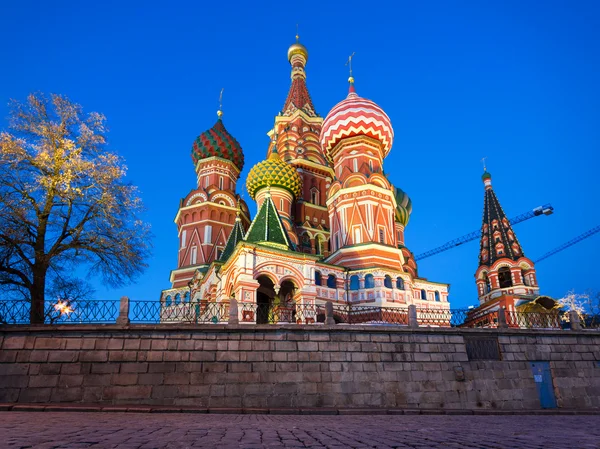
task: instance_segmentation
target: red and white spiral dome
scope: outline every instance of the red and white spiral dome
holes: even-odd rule
[[[325,119],[321,131],[320,142],[326,154],[330,155],[331,151],[342,139],[359,136],[366,136],[381,141],[383,149],[383,157],[387,156],[392,146],[394,134],[390,119],[381,107],[372,101],[358,96],[354,91],[351,85],[349,96],[333,107]]]

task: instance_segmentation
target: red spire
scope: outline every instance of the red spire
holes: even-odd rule
[[[317,115],[305,82],[306,77],[305,68],[308,56],[308,52],[304,46],[297,42],[288,49],[288,58],[292,68],[291,76],[292,80],[292,84],[283,108],[283,115],[288,116],[297,110],[301,110],[311,117],[315,117]]]

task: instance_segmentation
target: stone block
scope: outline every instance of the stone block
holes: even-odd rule
[[[163,351],[167,350],[168,345],[168,341],[163,339],[164,340],[160,340],[154,339],[151,343],[151,349],[154,351]]]
[[[111,378],[111,384],[118,386],[133,385],[137,384],[138,379],[138,375],[134,373],[128,373],[124,374],[113,374]]]
[[[322,332],[316,333],[316,332],[310,334],[309,339],[311,341],[330,341],[330,337],[329,333]]]
[[[25,338],[21,336],[7,336],[3,339],[1,347],[2,351],[11,350],[19,350],[25,348]]]
[[[88,386],[107,386],[111,385],[111,376],[107,374],[88,374],[83,377],[83,385]]]
[[[71,387],[69,388],[53,388],[51,394],[50,398],[50,402],[81,402],[83,398],[83,389],[80,387]]]
[[[29,388],[21,390],[19,397],[19,401],[25,403],[46,403],[50,401],[51,393],[53,388]],[[13,401],[16,402],[16,399]]]
[[[119,372],[120,364],[116,363],[92,363],[90,372],[96,374],[111,374]]]
[[[190,361],[203,362],[213,362],[216,360],[216,356],[215,352],[203,351],[195,351],[190,353]]]
[[[164,381],[164,373],[139,373],[137,381],[138,385],[162,385]]]
[[[44,337],[37,337],[34,344],[34,349],[47,350],[55,350],[62,349],[64,344],[65,344],[65,340],[60,338]]]
[[[114,350],[109,352],[109,362],[135,362],[137,359],[137,351],[125,351],[123,350],[115,351]]]
[[[104,389],[104,398],[108,400],[117,400],[121,402],[126,403],[130,399],[144,399],[149,398],[152,392],[152,387],[148,385],[137,385],[133,386],[109,386]]]
[[[140,350],[141,339],[137,338],[129,337],[125,339],[124,338],[123,350],[128,351],[136,351]]]
[[[50,351],[48,354],[48,362],[77,362],[79,357],[80,353],[79,351],[71,350],[63,350],[61,351]]]
[[[59,376],[57,375],[38,375],[29,377],[29,381],[28,386],[30,388],[50,387],[54,387],[58,384],[58,380]]]
[[[108,351],[104,350],[93,350],[91,351],[85,351],[80,353],[79,357],[79,361],[86,362],[108,362]]]
[[[133,362],[135,363],[122,363],[120,368],[120,372],[123,373],[146,373],[148,370],[148,363],[143,362],[141,363],[137,363]]]
[[[184,373],[176,372],[174,373],[165,373],[164,378],[164,385],[186,385],[190,384],[190,373]]]
[[[148,366],[148,372],[151,373],[171,373],[176,371],[176,365],[178,365],[174,362],[158,362],[154,363],[149,363]]]
[[[13,363],[16,361],[17,355],[17,351],[15,350],[0,350],[0,363]]]
[[[0,376],[17,375],[26,375],[28,372],[29,364],[0,364]],[[2,386],[1,382],[0,386]]]
[[[60,374],[57,387],[61,388],[65,388],[78,387],[82,385],[84,376],[80,374],[75,375],[61,375]]]

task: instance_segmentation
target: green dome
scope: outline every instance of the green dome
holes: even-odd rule
[[[299,197],[301,191],[302,181],[299,175],[292,166],[281,159],[276,151],[273,151],[271,155],[268,159],[257,164],[252,168],[248,176],[246,184],[247,190],[252,199],[255,199],[255,193],[262,188],[267,186],[284,188],[290,192],[295,198]]]
[[[408,224],[412,210],[412,202],[408,195],[401,188],[394,187],[394,194],[396,201],[397,205],[395,213],[395,220],[402,224],[404,227]]]
[[[489,172],[485,171],[482,176],[482,180],[491,179],[491,174]]]

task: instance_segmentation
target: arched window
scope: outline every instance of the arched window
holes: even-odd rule
[[[359,290],[359,277],[356,275],[354,275],[350,277],[350,290],[354,291]]]
[[[423,300],[427,300],[427,296],[426,291],[425,289],[421,289],[421,299]]]
[[[439,291],[435,291],[434,296],[435,294],[435,300],[436,302],[440,302],[440,295]]]
[[[315,188],[314,187],[311,191],[311,203],[315,204],[316,205],[320,205],[319,198],[319,191]]]
[[[177,305],[181,303],[181,296],[178,292],[175,296],[175,305]]]
[[[365,277],[365,288],[374,288],[374,278],[372,274],[367,274]]]
[[[327,287],[330,288],[336,288],[336,276],[332,274],[330,274],[327,279]]]
[[[170,295],[166,295],[168,296],[165,299],[165,306],[171,306],[172,302],[172,299]]]
[[[485,274],[484,272],[483,277],[485,283],[484,286],[484,294],[485,294],[489,293],[490,289],[490,281],[488,276],[486,272]]]
[[[391,289],[392,287],[392,280],[390,276],[388,275],[386,275],[384,279],[384,285],[386,288]]]
[[[510,270],[511,269],[507,267],[503,267],[498,270],[498,278],[500,286],[500,288],[505,288],[512,287],[512,278]]]
[[[189,292],[185,292],[183,300],[184,303],[189,303],[190,299],[190,294]]]
[[[322,277],[320,271],[315,271],[315,285],[320,286],[322,285]]]
[[[524,285],[529,286],[530,284],[527,274],[526,275],[525,270],[522,269],[521,272],[522,280]]]
[[[399,276],[396,280],[396,288],[400,290],[404,290],[405,288],[404,284],[404,280],[400,277]]]

